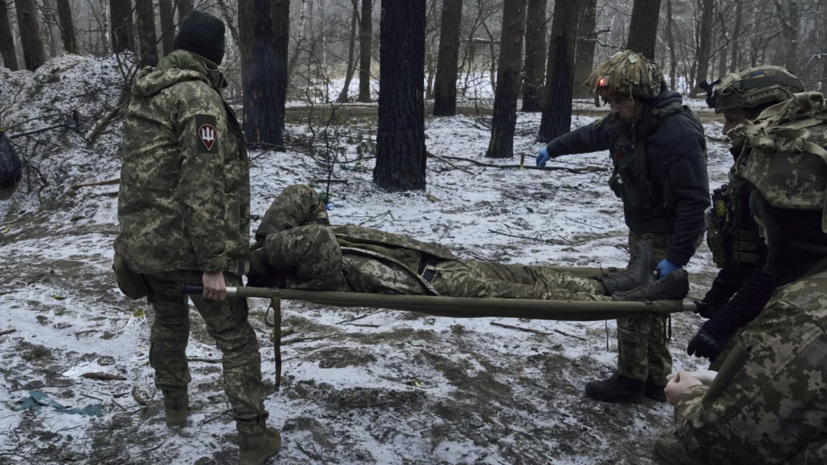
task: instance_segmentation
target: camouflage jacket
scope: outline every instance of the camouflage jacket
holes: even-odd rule
[[[824,304],[827,294],[827,271],[779,288],[758,318],[737,337],[735,346],[712,385],[691,387],[682,394],[675,408],[676,435],[690,454],[705,463],[727,465],[736,463],[763,464],[827,464],[827,308]]]
[[[235,115],[219,92],[225,82],[219,71],[207,69],[201,60],[185,51],[177,51],[164,58],[157,67],[141,70],[132,89],[134,97],[126,115],[118,213],[120,232],[115,242],[115,249],[137,273],[147,273],[179,270],[228,271],[246,273],[246,262],[249,249],[250,211],[249,163],[242,131]]]

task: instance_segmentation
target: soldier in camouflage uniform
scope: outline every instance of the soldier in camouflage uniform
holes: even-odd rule
[[[776,289],[795,278],[764,271],[767,249],[753,219],[749,207],[750,187],[737,171],[749,157],[750,149],[743,144],[735,144],[731,149],[733,160],[737,160],[730,173],[730,182],[713,192],[713,208],[707,212],[708,243],[716,264],[721,270],[703,300],[696,303],[700,315],[708,319],[688,345],[687,354],[708,358],[713,362],[711,369],[718,371],[725,358],[725,347],[737,330],[756,317]],[[771,106],[787,100],[804,89],[800,80],[783,68],[772,66],[760,66],[729,75],[711,84],[701,83],[709,95],[707,102],[718,114],[723,113],[726,121],[723,127],[724,135],[745,121],[754,120],[765,110]]]
[[[265,390],[262,381],[259,348],[255,332],[247,321],[248,309],[244,298],[226,298],[226,285],[239,286],[248,268],[250,217],[249,163],[244,136],[234,113],[220,94],[227,83],[218,68],[224,53],[224,23],[211,15],[193,11],[183,22],[175,39],[176,51],[165,57],[157,67],[141,70],[132,89],[133,98],[126,115],[118,215],[121,229],[114,245],[116,253],[145,280],[155,317],[151,330],[150,362],[155,371],[155,384],[163,394],[167,426],[186,426],[187,420],[189,374],[185,350],[189,335],[189,309],[181,284],[204,284],[204,295],[191,298],[223,356],[223,383],[236,421],[240,439],[239,465],[259,464],[279,451],[280,441],[277,430],[265,427],[268,414],[264,407]]]
[[[734,347],[711,385],[707,386],[683,371],[666,388],[667,397],[675,407],[675,440],[661,439],[656,442],[655,450],[672,464],[827,464],[827,278],[827,211],[824,204],[827,191],[827,150],[827,113],[821,93],[800,93],[785,104],[769,108],[757,122],[743,124],[729,134],[734,141],[751,145],[752,152],[739,171],[753,188],[749,205],[765,236],[768,248],[767,271],[795,276],[792,283],[778,288],[758,317],[734,338]]]
[[[629,241],[646,240],[652,245],[662,278],[687,264],[702,239],[705,211],[709,204],[705,136],[701,124],[689,109],[683,106],[680,94],[667,90],[660,66],[639,54],[626,50],[616,54],[597,68],[585,83],[594,93],[596,105],[601,100],[610,103],[612,113],[591,125],[579,128],[550,142],[537,157],[537,166],[544,166],[549,159],[565,155],[609,150],[614,166],[610,187],[623,202],[625,221],[630,230]],[[671,372],[671,358],[665,329],[667,320],[649,315],[618,319],[618,371],[608,380],[587,383],[586,392],[589,396],[608,402],[638,402],[645,396],[662,401],[666,375]]]
[[[638,255],[626,272],[609,274],[596,279],[584,278],[542,266],[510,265],[459,260],[446,248],[438,244],[421,242],[405,236],[353,225],[331,226],[323,203],[319,195],[307,185],[289,186],[273,201],[257,231],[248,284],[253,286],[346,292],[462,297],[589,301],[638,300],[678,300],[684,297],[688,291],[686,273],[678,273],[667,281],[653,282],[654,261],[649,247],[644,243],[634,244]]]

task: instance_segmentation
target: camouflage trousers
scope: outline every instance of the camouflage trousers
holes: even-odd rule
[[[672,372],[672,358],[669,351],[666,330],[667,319],[650,315],[643,314],[632,317],[617,319],[618,351],[618,374],[627,378],[648,382],[658,385],[666,385],[666,375]],[[656,263],[664,259],[671,236],[650,234],[629,233],[629,239],[630,251],[633,250],[632,244],[642,240],[648,242],[652,247]]]
[[[239,432],[249,434],[260,434],[264,432],[268,415],[263,404],[265,394],[261,371],[261,360],[256,334],[247,320],[248,312],[246,300],[239,298],[229,298],[222,302],[207,300],[199,296],[191,296],[193,303],[207,325],[208,332],[222,352],[223,376],[223,386],[232,408]],[[190,328],[188,298],[181,293],[182,283],[202,284],[202,273],[193,271],[178,271],[145,275],[150,291],[149,299],[155,312],[155,318],[151,330],[150,363],[155,371],[155,385],[163,393],[166,406],[176,407],[187,397],[187,386],[191,380],[186,355]],[[226,286],[237,286],[241,284],[239,277],[225,272]]]
[[[561,272],[543,266],[509,265],[496,263],[454,260],[440,262],[434,267],[436,271],[432,284],[440,295],[451,297],[505,298],[547,300],[598,301],[612,301],[610,297],[605,296],[605,290],[598,280],[578,277],[569,273]]]

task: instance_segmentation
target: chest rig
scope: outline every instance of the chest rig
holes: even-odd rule
[[[638,210],[646,210],[664,205],[674,208],[674,202],[667,196],[663,185],[651,171],[647,153],[646,138],[653,134],[662,121],[672,115],[685,111],[692,114],[690,110],[679,102],[675,102],[666,106],[650,110],[641,120],[637,122],[632,130],[620,135],[611,150],[611,156],[613,163],[613,173],[609,180],[609,186],[616,196],[622,199],[625,205]]]

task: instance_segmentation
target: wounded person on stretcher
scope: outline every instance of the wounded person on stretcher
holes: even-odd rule
[[[334,226],[330,224],[326,209],[319,195],[310,186],[296,185],[287,188],[273,201],[256,233],[256,243],[253,247],[248,285],[255,287],[276,287],[307,290],[406,295],[427,295],[455,297],[533,299],[540,300],[605,301],[682,300],[688,292],[688,279],[685,271],[679,270],[658,281],[654,277],[655,262],[649,245],[640,241],[632,247],[633,260],[627,270],[594,278],[585,278],[544,266],[510,265],[457,259],[446,247],[435,243],[420,242],[409,237],[354,225]]]

